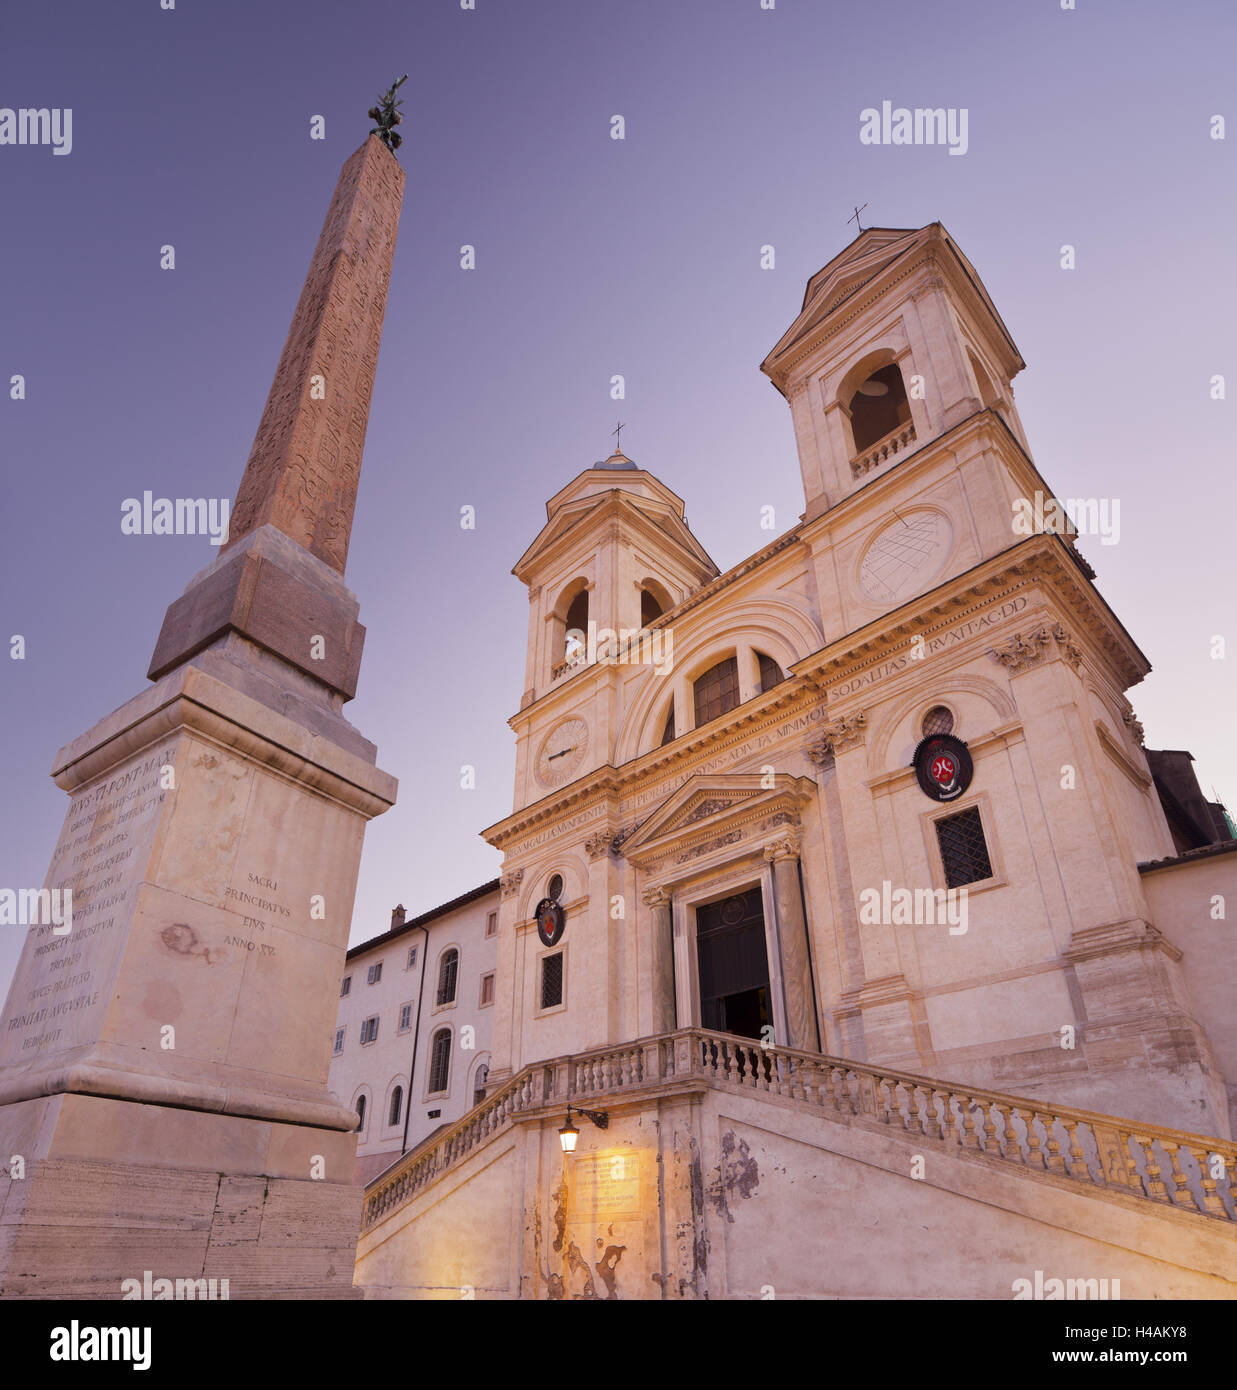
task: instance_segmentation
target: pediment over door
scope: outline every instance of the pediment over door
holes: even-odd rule
[[[812,779],[783,774],[701,774],[686,781],[622,844],[622,855],[639,868],[669,879],[694,870],[698,866],[770,845],[798,832],[802,807],[816,794],[816,784]]]

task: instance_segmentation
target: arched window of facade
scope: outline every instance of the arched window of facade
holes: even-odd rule
[[[366,1103],[366,1096],[363,1094],[358,1097],[356,1105],[357,1121],[356,1130],[359,1132],[364,1130],[365,1123]]]
[[[765,653],[757,652],[759,668],[761,693],[767,692],[785,679],[785,674],[777,662]]]
[[[396,1086],[392,1094],[390,1107],[388,1124],[393,1127],[400,1123],[402,1111],[403,1091],[401,1086]]]
[[[489,1067],[487,1062],[481,1062],[477,1067],[474,1074],[473,1091],[473,1105],[479,1104],[485,1099],[488,1080]]]
[[[443,955],[440,962],[436,1002],[439,1006],[455,1002],[458,978],[459,951],[451,947]]]
[[[738,667],[736,656],[728,656],[698,677],[693,684],[695,711],[695,724],[697,728],[735,708],[740,703]]]
[[[445,1093],[449,1087],[451,1050],[451,1032],[449,1028],[443,1028],[434,1033],[431,1043],[430,1071],[429,1076],[429,1094]]]

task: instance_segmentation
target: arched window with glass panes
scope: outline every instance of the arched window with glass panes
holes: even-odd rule
[[[434,1033],[431,1043],[429,1086],[429,1094],[445,1093],[449,1087],[451,1051],[451,1032],[449,1028],[442,1028]]]
[[[397,1085],[392,1092],[388,1122],[389,1126],[394,1126],[399,1124],[402,1112],[403,1091],[401,1086]]]
[[[436,1002],[439,1006],[455,1002],[458,981],[459,951],[455,948],[449,948],[443,955],[440,960]]]

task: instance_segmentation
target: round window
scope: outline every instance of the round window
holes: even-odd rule
[[[942,705],[937,705],[928,710],[923,719],[922,726],[922,733],[924,737],[952,733],[954,728],[954,720],[952,712],[946,707]]]

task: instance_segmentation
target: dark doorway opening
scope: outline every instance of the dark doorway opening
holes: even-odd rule
[[[702,1027],[759,1040],[772,1017],[762,897],[760,887],[696,909],[697,951]]]

